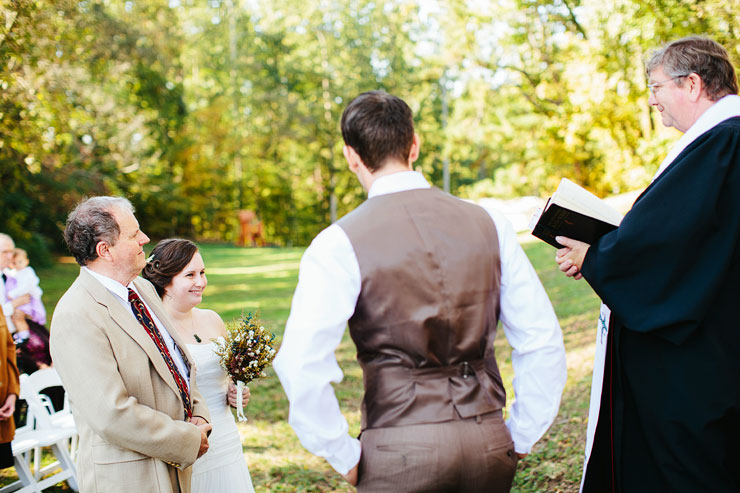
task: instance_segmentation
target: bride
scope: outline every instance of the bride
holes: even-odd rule
[[[187,348],[197,365],[196,384],[205,399],[211,415],[212,432],[209,438],[209,451],[194,463],[191,488],[193,493],[254,492],[248,468],[244,458],[238,430],[227,400],[232,406],[236,406],[236,389],[224,370],[220,367],[212,339],[225,336],[225,326],[219,315],[211,310],[200,309],[196,307],[202,300],[203,291],[207,284],[204,263],[196,245],[191,241],[183,239],[167,239],[159,242],[153,250],[141,275],[155,286],[170,317],[176,324],[175,328],[187,343]],[[248,402],[249,390],[245,389],[245,397]]]

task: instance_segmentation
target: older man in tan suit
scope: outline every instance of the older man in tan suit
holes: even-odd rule
[[[189,492],[191,464],[208,449],[208,411],[195,386],[195,368],[183,342],[179,338],[152,285],[138,276],[146,262],[143,247],[150,239],[140,230],[131,205],[125,198],[95,197],[81,203],[70,214],[65,231],[65,241],[81,267],[80,275],[57,304],[51,324],[51,353],[68,395],[80,436],[77,466],[81,492]]]

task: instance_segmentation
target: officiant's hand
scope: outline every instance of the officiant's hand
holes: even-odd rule
[[[565,273],[567,277],[572,277],[576,280],[582,279],[582,275],[580,271],[587,252],[590,246],[589,244],[558,235],[555,239],[558,243],[564,246],[564,248],[558,249],[556,255],[555,259],[558,264],[561,271]]]
[[[352,468],[352,469],[347,472],[347,474],[342,474],[342,476],[347,482],[353,486],[356,486],[358,482],[358,473],[359,463]]]
[[[236,408],[237,406],[237,387],[233,382],[229,382],[228,395],[228,402],[230,406]],[[242,402],[244,408],[247,405],[251,396],[249,388],[246,385],[244,388]]]

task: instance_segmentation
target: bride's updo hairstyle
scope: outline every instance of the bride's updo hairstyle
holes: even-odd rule
[[[147,260],[147,263],[142,272],[142,276],[153,284],[161,299],[164,295],[165,287],[169,285],[174,277],[182,271],[189,263],[199,248],[190,240],[173,238],[162,240],[155,246]]]

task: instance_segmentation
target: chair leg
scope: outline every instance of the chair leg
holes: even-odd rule
[[[35,447],[32,452],[33,456],[33,466],[34,464],[33,473],[36,480],[40,479],[41,471],[41,456],[42,456],[40,447]]]
[[[67,449],[67,443],[65,439],[64,441],[55,443],[51,446],[54,454],[57,458],[63,471],[69,471],[71,475],[67,478],[67,482],[71,489],[78,492],[79,490],[76,478],[76,469]]]
[[[78,440],[79,438],[77,434],[76,434],[71,437],[70,444],[70,457],[74,463],[75,459],[76,461],[76,455],[78,444]]]
[[[42,493],[38,486],[36,480],[29,467],[28,463],[24,460],[23,456],[19,457],[17,455],[14,459],[15,468],[21,484],[25,487],[18,491],[27,492]]]

